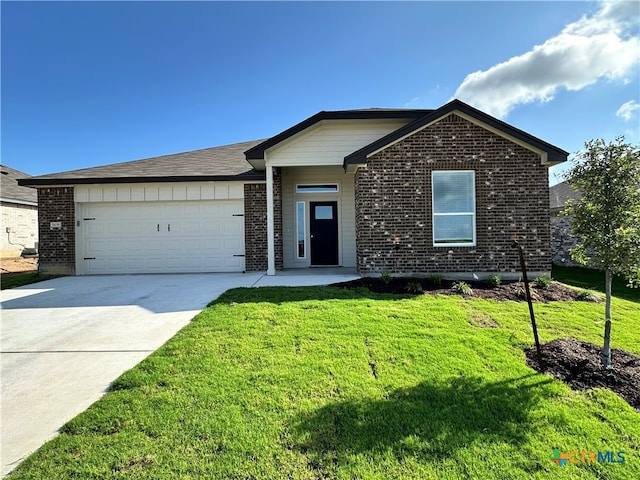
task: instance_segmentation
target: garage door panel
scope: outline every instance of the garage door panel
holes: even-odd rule
[[[86,273],[90,274],[94,274],[99,273],[105,269],[106,267],[106,262],[103,260],[92,260],[92,261],[86,264],[85,266],[86,270]]]
[[[174,230],[174,225],[171,226],[172,230],[177,233],[188,235],[193,234],[199,235],[203,231],[203,227],[202,223],[198,222],[184,222],[176,225],[176,229]]]
[[[85,254],[90,255],[99,252],[104,251],[106,248],[107,241],[92,240],[85,242]]]
[[[220,205],[216,203],[211,203],[206,205],[202,205],[201,208],[202,214],[212,216],[217,216],[221,213],[220,210]]]
[[[218,232],[222,232],[226,231],[223,228],[223,223],[218,221],[213,220],[209,222],[208,222],[204,225],[202,227],[204,231],[208,233]]]
[[[114,222],[106,225],[102,233],[105,237],[118,238],[131,238],[132,236],[138,238],[145,236],[149,237],[157,232],[158,230],[157,224],[146,223],[146,224],[135,222],[126,222],[118,223]]]
[[[204,244],[203,240],[199,239],[186,239],[180,244],[180,248],[182,248],[186,253],[190,254],[201,255],[204,248]]]
[[[94,222],[93,221],[89,223],[89,222],[85,220],[84,223],[86,225],[86,229],[85,231],[91,235],[102,235],[106,234],[107,230],[107,228],[105,224],[98,224]]]
[[[209,201],[192,201],[145,203],[139,202],[112,204],[81,204],[82,220],[82,248],[78,253],[85,274],[123,273],[202,272],[227,272],[244,270],[244,220],[241,215],[244,209],[242,200],[225,201],[213,200]]]

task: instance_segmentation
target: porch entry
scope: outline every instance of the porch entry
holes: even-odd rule
[[[331,201],[313,202],[309,202],[310,208],[310,262],[312,266],[326,266],[339,264],[338,240],[338,216],[337,201]]]

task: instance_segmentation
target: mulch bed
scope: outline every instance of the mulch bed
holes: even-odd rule
[[[387,284],[379,278],[372,277],[357,279],[349,282],[337,283],[332,286],[350,289],[365,288],[375,293],[406,294],[426,293],[450,295],[461,295],[451,290],[451,288],[455,282],[444,280],[438,285],[433,283],[431,279],[393,277]],[[491,299],[501,301],[505,300],[524,301],[527,299],[522,294],[524,286],[523,282],[504,282],[496,287],[490,287],[486,282],[480,281],[467,282],[471,286],[473,293],[465,298],[474,298]],[[531,282],[531,292],[534,301],[544,302],[555,301],[567,301],[580,300],[581,292],[567,287],[560,283],[554,281],[546,288],[536,287],[535,282]],[[420,284],[422,292],[415,292],[416,284]]]
[[[553,340],[541,346],[544,371],[539,368],[535,346],[526,350],[527,364],[534,369],[550,374],[568,384],[574,390],[584,390],[598,387],[610,389],[624,399],[634,408],[640,412],[640,356],[622,350],[612,349],[612,369],[603,368],[600,361],[602,346],[570,338]]]

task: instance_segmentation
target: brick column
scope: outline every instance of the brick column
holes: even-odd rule
[[[245,268],[247,272],[267,270],[267,222],[266,199],[266,184],[245,184],[244,189],[245,229]],[[281,174],[274,174],[274,222],[275,236],[274,241],[276,270],[283,270],[283,264],[282,206]]]
[[[52,274],[75,275],[75,218],[74,187],[45,187],[38,189],[39,218],[38,222],[39,232],[39,272],[46,274]],[[51,222],[59,222],[59,229],[56,224]]]

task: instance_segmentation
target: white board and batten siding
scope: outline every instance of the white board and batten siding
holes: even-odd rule
[[[74,192],[76,203],[104,202],[167,201],[227,200],[244,198],[244,184],[240,182],[214,182],[208,183],[154,184],[145,185],[139,184],[126,185],[76,186]]]
[[[76,269],[79,274],[180,273],[219,272],[244,272],[244,188],[241,182],[220,182],[216,183],[80,186],[75,188],[76,214]]]
[[[374,120],[325,120],[313,127],[304,131],[288,140],[267,150],[267,164],[273,166],[304,166],[343,165],[344,157],[408,123],[408,120],[390,120],[386,121]]]

